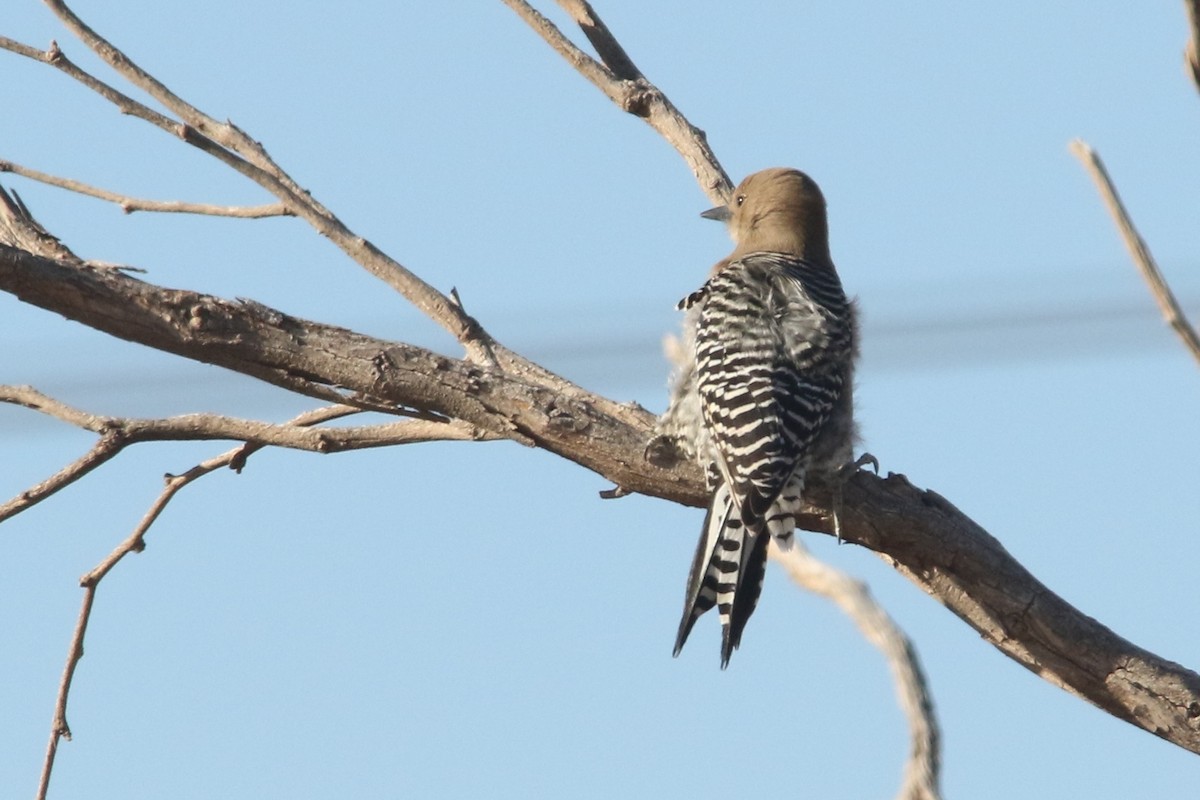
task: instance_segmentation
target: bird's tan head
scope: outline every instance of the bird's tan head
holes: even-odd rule
[[[830,261],[825,199],[815,181],[801,171],[787,168],[771,168],[749,175],[737,186],[728,205],[705,212],[703,216],[726,221],[736,245],[733,257],[756,251],[781,252],[814,261]]]

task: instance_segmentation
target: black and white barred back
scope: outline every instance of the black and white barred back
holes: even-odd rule
[[[853,442],[851,391],[856,334],[854,312],[832,263],[819,264],[778,253],[760,252],[733,261],[679,305],[684,308],[697,307],[695,379],[707,435],[706,452],[696,453],[706,463],[713,495],[689,578],[684,613],[674,651],[678,654],[698,616],[717,605],[723,630],[722,667],[726,666],[761,593],[769,536],[787,542],[794,529],[806,475],[813,469],[836,469],[849,459]]]

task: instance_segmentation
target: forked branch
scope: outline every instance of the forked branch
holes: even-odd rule
[[[60,739],[72,739],[67,717],[68,698],[76,669],[84,651],[84,642],[98,587],[106,575],[129,553],[144,550],[144,536],[174,496],[184,487],[207,474],[226,467],[240,469],[248,457],[265,445],[258,443],[242,445],[197,465],[181,475],[167,475],[165,487],[130,534],[106,557],[80,579],[84,594],[57,692],[51,730],[35,800],[45,800]],[[335,406],[306,412],[289,421],[286,426],[301,428],[339,418],[359,411],[351,407]]]
[[[45,52],[0,36],[0,48],[49,64],[111,102],[124,113],[146,121],[208,154],[251,180],[276,197],[290,213],[301,218],[345,252],[350,258],[401,294],[435,322],[454,335],[474,361],[486,362],[490,356],[488,337],[479,324],[450,299],[350,229],[278,167],[262,147],[231,123],[220,123],[182,100],[84,23],[62,1],[46,0],[47,4],[80,39],[118,73],[180,118],[174,120],[103,83],[70,61],[55,43]]]
[[[734,186],[709,146],[704,132],[690,123],[658,88],[644,77],[588,3],[583,0],[563,0],[559,3],[581,27],[606,63],[600,63],[582,51],[549,20],[523,0],[502,0],[574,68],[623,110],[644,120],[680,153],[708,197],[716,205],[725,203]]]

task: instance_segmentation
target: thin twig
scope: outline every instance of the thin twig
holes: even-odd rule
[[[36,794],[36,800],[45,800],[56,755],[59,741],[64,738],[71,741],[71,734],[66,718],[66,708],[67,698],[76,667],[83,652],[83,642],[95,595],[95,586],[84,586],[84,596],[80,613],[78,617],[69,648],[67,663],[62,674],[56,700],[51,732]]]
[[[167,133],[184,141],[218,160],[239,173],[260,183],[270,178],[260,168],[198,132],[195,128],[179,122],[135,100],[85,71],[68,58],[53,40],[47,50],[43,51],[4,37],[0,37],[0,49],[5,49],[53,67],[97,94],[118,108],[121,113],[147,122]]]
[[[241,448],[236,448],[222,455],[198,465],[183,475],[167,477],[166,486],[131,534],[104,559],[80,579],[84,594],[56,698],[51,731],[36,796],[37,800],[45,800],[60,738],[72,739],[66,715],[69,692],[77,666],[83,655],[84,640],[99,582],[126,554],[144,549],[144,535],[174,495],[184,486],[200,477],[229,464]]]
[[[909,639],[871,595],[865,584],[817,559],[799,541],[795,541],[786,552],[771,543],[770,554],[799,586],[829,599],[852,619],[864,637],[881,652],[887,662],[897,688],[898,698],[909,724],[911,747],[897,800],[940,800],[940,735],[926,678],[915,649]]]
[[[1185,0],[1184,4],[1189,18],[1190,37],[1185,49],[1185,64],[1197,89],[1200,90],[1200,0]]]
[[[131,83],[144,91],[185,123],[206,137],[237,154],[259,169],[289,183],[289,189],[297,193],[303,193],[302,189],[291,181],[267,154],[263,148],[230,122],[221,123],[185,101],[85,23],[62,0],[44,0],[45,4],[59,19],[65,27],[119,74]]]
[[[293,421],[277,424],[207,413],[188,414],[165,418],[131,418],[102,416],[87,413],[54,399],[29,386],[0,385],[0,402],[19,404],[84,429],[103,435],[114,435],[128,444],[162,441],[238,440],[256,444],[323,453],[329,453],[424,441],[451,440],[479,440],[496,438],[474,426],[442,417],[409,419],[399,422],[353,427],[311,427],[311,423],[300,425]]]
[[[7,172],[49,185],[116,204],[127,214],[140,211],[171,213],[188,213],[204,215],[240,218],[260,218],[280,216],[291,216],[292,212],[282,203],[274,203],[255,206],[228,206],[180,201],[161,201],[138,198],[120,194],[75,180],[52,175],[28,168],[10,161],[0,160],[0,172]]]
[[[255,446],[275,446],[321,453],[330,453],[429,441],[476,441],[500,438],[460,420],[411,419],[375,425],[352,427],[318,427],[306,418],[279,425],[212,414],[192,414],[160,419],[142,419],[99,416],[82,411],[46,395],[31,387],[0,385],[0,403],[18,404],[81,428],[99,434],[100,438],[88,452],[47,479],[23,491],[0,507],[0,522],[22,512],[76,481],[133,444],[160,441],[239,440]],[[349,406],[333,406],[344,411],[337,416],[362,410]]]
[[[84,455],[61,469],[52,476],[25,490],[0,506],[0,522],[5,520],[35,505],[73,483],[116,456],[124,449],[125,443],[115,436],[102,436]]]
[[[1071,152],[1078,157],[1093,179],[1111,216],[1116,224],[1127,249],[1147,284],[1165,320],[1177,333],[1194,358],[1200,363],[1200,336],[1189,322],[1162,274],[1148,247],[1136,229],[1099,155],[1084,140],[1076,139],[1070,145]]]
[[[466,311],[465,307],[456,287],[452,287],[450,291],[450,298],[452,302],[464,315],[472,323],[464,333],[465,338],[475,346],[466,346],[468,360],[480,365],[499,369],[504,369],[497,358],[496,349],[498,345]]]
[[[45,800],[59,742],[61,738],[72,739],[67,719],[68,697],[75,672],[84,651],[84,640],[98,586],[105,576],[129,553],[144,550],[144,536],[174,496],[183,488],[201,477],[226,467],[241,468],[247,458],[265,445],[261,443],[246,443],[193,467],[183,474],[166,476],[166,485],[129,536],[79,580],[84,594],[56,697],[50,736],[36,795],[37,800]],[[304,412],[284,425],[303,428],[362,412],[353,407],[336,405]],[[398,424],[412,426],[413,442],[433,433],[427,427],[436,424],[426,420],[413,420]]]

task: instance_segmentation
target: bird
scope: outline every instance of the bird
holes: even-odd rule
[[[685,315],[686,360],[675,381],[671,404],[659,420],[646,457],[659,462],[671,450],[700,462],[711,498],[687,582],[684,609],[673,650],[678,657],[697,619],[716,605],[722,629],[721,668],[725,670],[760,597],[770,539],[789,546],[807,479],[815,475],[843,476],[858,436],[853,414],[853,381],[858,342],[856,305],[847,298],[830,253],[826,201],[815,180],[792,168],[771,168],[749,175],[734,189],[730,203],[705,211],[701,217],[726,222],[735,244],[732,254],[717,263],[704,285],[677,304]]]

